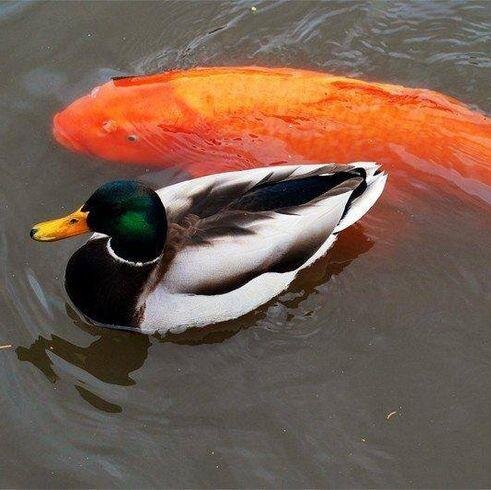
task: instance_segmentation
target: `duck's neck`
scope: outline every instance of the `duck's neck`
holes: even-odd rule
[[[164,249],[165,243],[165,234],[161,233],[157,233],[154,235],[147,236],[143,239],[133,239],[125,237],[111,237],[108,243],[108,248],[111,254],[116,258],[126,262],[141,264],[155,262],[161,255]]]
[[[167,223],[165,211],[159,199],[160,206],[155,205],[144,211],[136,212],[127,212],[120,218],[116,226],[112,227],[108,244],[112,252],[119,258],[125,261],[135,263],[147,263],[155,261],[163,253],[167,235]]]

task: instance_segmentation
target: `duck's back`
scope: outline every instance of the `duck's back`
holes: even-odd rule
[[[141,328],[146,331],[180,331],[191,326],[201,326],[238,317],[257,307],[286,289],[298,272],[326,253],[335,240],[337,233],[354,222],[372,206],[382,191],[386,176],[379,173],[377,165],[360,163],[344,167],[331,165],[279,167],[275,169],[260,169],[208,177],[182,183],[162,190],[160,194],[172,222],[185,224],[189,215],[196,216],[187,241],[166,270],[157,288],[148,296]]]

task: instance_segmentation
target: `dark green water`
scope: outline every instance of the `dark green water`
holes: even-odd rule
[[[223,328],[161,341],[154,338],[96,329],[83,324],[66,306],[63,277],[66,261],[82,240],[72,240],[45,247],[28,239],[31,224],[77,207],[106,179],[140,177],[161,187],[181,177],[169,172],[145,172],[142,168],[110,164],[67,152],[51,140],[51,116],[67,103],[111,76],[201,65],[254,64],[306,67],[375,80],[432,88],[458,98],[483,111],[491,113],[491,8],[488,2],[182,2],[0,3],[0,345],[13,345],[0,351],[0,487],[62,488],[73,487],[149,488],[162,487],[288,487],[480,488],[491,486],[490,451],[491,225],[489,205],[409,179],[405,187],[389,187],[375,210],[342,236],[329,256],[301,276],[289,291],[263,309]]]

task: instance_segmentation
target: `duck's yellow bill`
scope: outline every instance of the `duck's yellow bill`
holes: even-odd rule
[[[80,209],[64,217],[36,224],[31,230],[30,235],[34,240],[41,241],[54,241],[82,234],[90,230],[87,223],[87,217],[88,213],[84,212]]]

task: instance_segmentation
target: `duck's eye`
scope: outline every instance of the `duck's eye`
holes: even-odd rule
[[[71,220],[70,218],[69,224],[74,224],[78,223],[78,219],[74,218],[72,218]]]
[[[137,141],[138,139],[139,138],[135,135],[133,134],[129,134],[131,135],[127,135],[129,136],[127,137],[128,141],[133,142]]]

